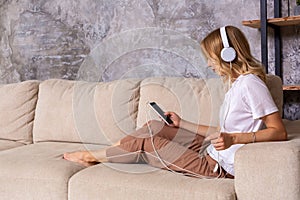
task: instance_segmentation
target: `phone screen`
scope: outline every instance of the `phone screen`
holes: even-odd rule
[[[172,121],[168,116],[164,115],[164,111],[154,102],[151,102],[149,103],[151,107],[155,110],[160,117],[164,119],[163,120],[168,124],[172,124],[173,123]]]

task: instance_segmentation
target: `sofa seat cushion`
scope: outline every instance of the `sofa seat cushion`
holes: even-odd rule
[[[27,200],[25,199],[62,200],[67,199],[68,183],[69,178],[75,173],[84,168],[83,166],[67,161],[62,158],[63,153],[83,149],[86,147],[78,144],[64,143],[52,143],[42,143],[26,145],[22,147],[15,148],[0,152],[0,161],[1,165],[0,176],[0,194],[1,200]]]
[[[7,140],[0,140],[0,151],[9,149],[21,146],[24,146],[25,144],[13,141]]]
[[[159,199],[164,200],[187,199],[191,200],[195,199],[218,200],[225,199],[223,200],[235,199],[234,180],[230,179],[218,179],[210,180],[188,177],[175,174],[166,170],[156,169],[144,164],[115,164],[101,164],[87,168],[77,173],[70,179],[69,186],[69,198],[73,200],[78,200],[87,199],[91,200],[106,199],[124,199],[122,200],[141,199],[146,200],[150,199],[157,200]]]

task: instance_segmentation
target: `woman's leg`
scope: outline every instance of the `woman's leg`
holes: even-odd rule
[[[175,139],[178,129],[166,126],[165,126],[163,122],[159,121],[152,120],[147,123],[141,128],[127,136],[122,139],[112,146],[116,146],[127,143],[128,146],[132,142],[136,141],[135,138],[147,138],[151,137],[151,134],[163,137],[169,140]],[[98,162],[107,162],[106,155],[106,149],[110,149],[108,148],[96,150],[97,151],[84,151],[68,153],[65,153],[63,157],[67,160],[79,163],[88,166],[92,165]],[[132,150],[129,153],[126,149],[124,152],[121,148],[118,154],[122,155],[122,162],[119,157],[119,162],[133,163],[139,161],[139,154],[141,147],[140,149]],[[148,131],[150,127],[151,132]],[[193,134],[186,134],[190,136]],[[128,149],[130,148],[125,148]]]
[[[179,172],[193,176],[214,177],[226,177],[233,178],[226,175],[225,171],[219,167],[219,172],[214,172],[214,169],[217,162],[207,155],[205,156],[200,156],[198,152],[190,148],[195,146],[197,150],[201,145],[197,144],[197,140],[201,142],[202,138],[195,139],[194,144],[188,148],[160,136],[155,136],[152,138],[133,138],[116,146],[112,146],[106,149],[102,149],[98,151],[88,152],[77,152],[64,155],[69,156],[69,160],[88,166],[92,165],[98,162],[133,163],[143,161],[155,167],[165,169],[170,169],[174,171]]]
[[[117,146],[109,148],[106,151],[107,160],[110,162],[123,163],[133,163],[142,161],[151,165],[158,168],[167,169],[171,169],[171,170],[192,175],[202,176],[217,177],[217,176],[224,177],[225,175],[224,171],[216,172],[213,171],[216,163],[209,155],[200,157],[198,152],[162,137],[158,136],[154,136],[153,138],[134,138]]]
[[[140,129],[122,139],[117,143],[115,148],[110,147],[102,149],[95,151],[84,151],[64,154],[64,158],[68,160],[82,164],[86,166],[92,165],[98,162],[107,162],[107,151],[110,150],[109,152],[114,152],[109,156],[112,162],[118,162],[133,163],[141,161],[141,159],[145,159],[141,156],[144,149],[143,144],[143,139],[147,139],[151,138],[151,133],[154,138],[160,138],[165,139],[163,143],[172,141],[172,143],[179,144],[188,148],[194,151],[198,154],[203,142],[204,137],[188,131],[181,129],[170,127],[159,121],[151,121]],[[167,160],[175,160],[177,155],[173,153],[168,156],[172,155],[172,158],[168,158]],[[173,151],[165,151],[167,154]]]

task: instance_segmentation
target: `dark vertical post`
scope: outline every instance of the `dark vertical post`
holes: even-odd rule
[[[282,71],[281,60],[281,39],[280,26],[274,26],[274,37],[275,49],[275,75],[277,75],[281,77],[282,81],[283,81]],[[274,17],[276,18],[280,18],[281,16],[281,0],[274,0]],[[283,107],[282,112],[282,116],[284,119],[284,104]],[[284,99],[286,98],[284,97],[283,97]],[[284,100],[283,100],[284,102],[286,101]]]
[[[266,73],[268,73],[268,49],[267,32],[267,0],[260,0],[260,14],[261,22],[260,20],[261,34],[261,60],[266,69]]]
[[[290,1],[288,0],[288,16],[290,16]]]
[[[281,77],[282,79],[281,64],[281,41],[280,28],[279,26],[275,26],[274,29],[274,33],[275,39],[274,37],[275,49],[275,74]],[[280,18],[281,16],[281,1],[279,0],[274,0],[274,17],[276,18]]]

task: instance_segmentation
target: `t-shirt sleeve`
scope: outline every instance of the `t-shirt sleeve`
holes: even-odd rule
[[[252,112],[253,116],[254,119],[258,119],[265,116],[273,113],[278,111],[278,109],[270,93],[270,92],[264,82],[259,79],[247,79],[243,85],[245,90],[244,97],[245,102],[249,107],[250,111]]]

